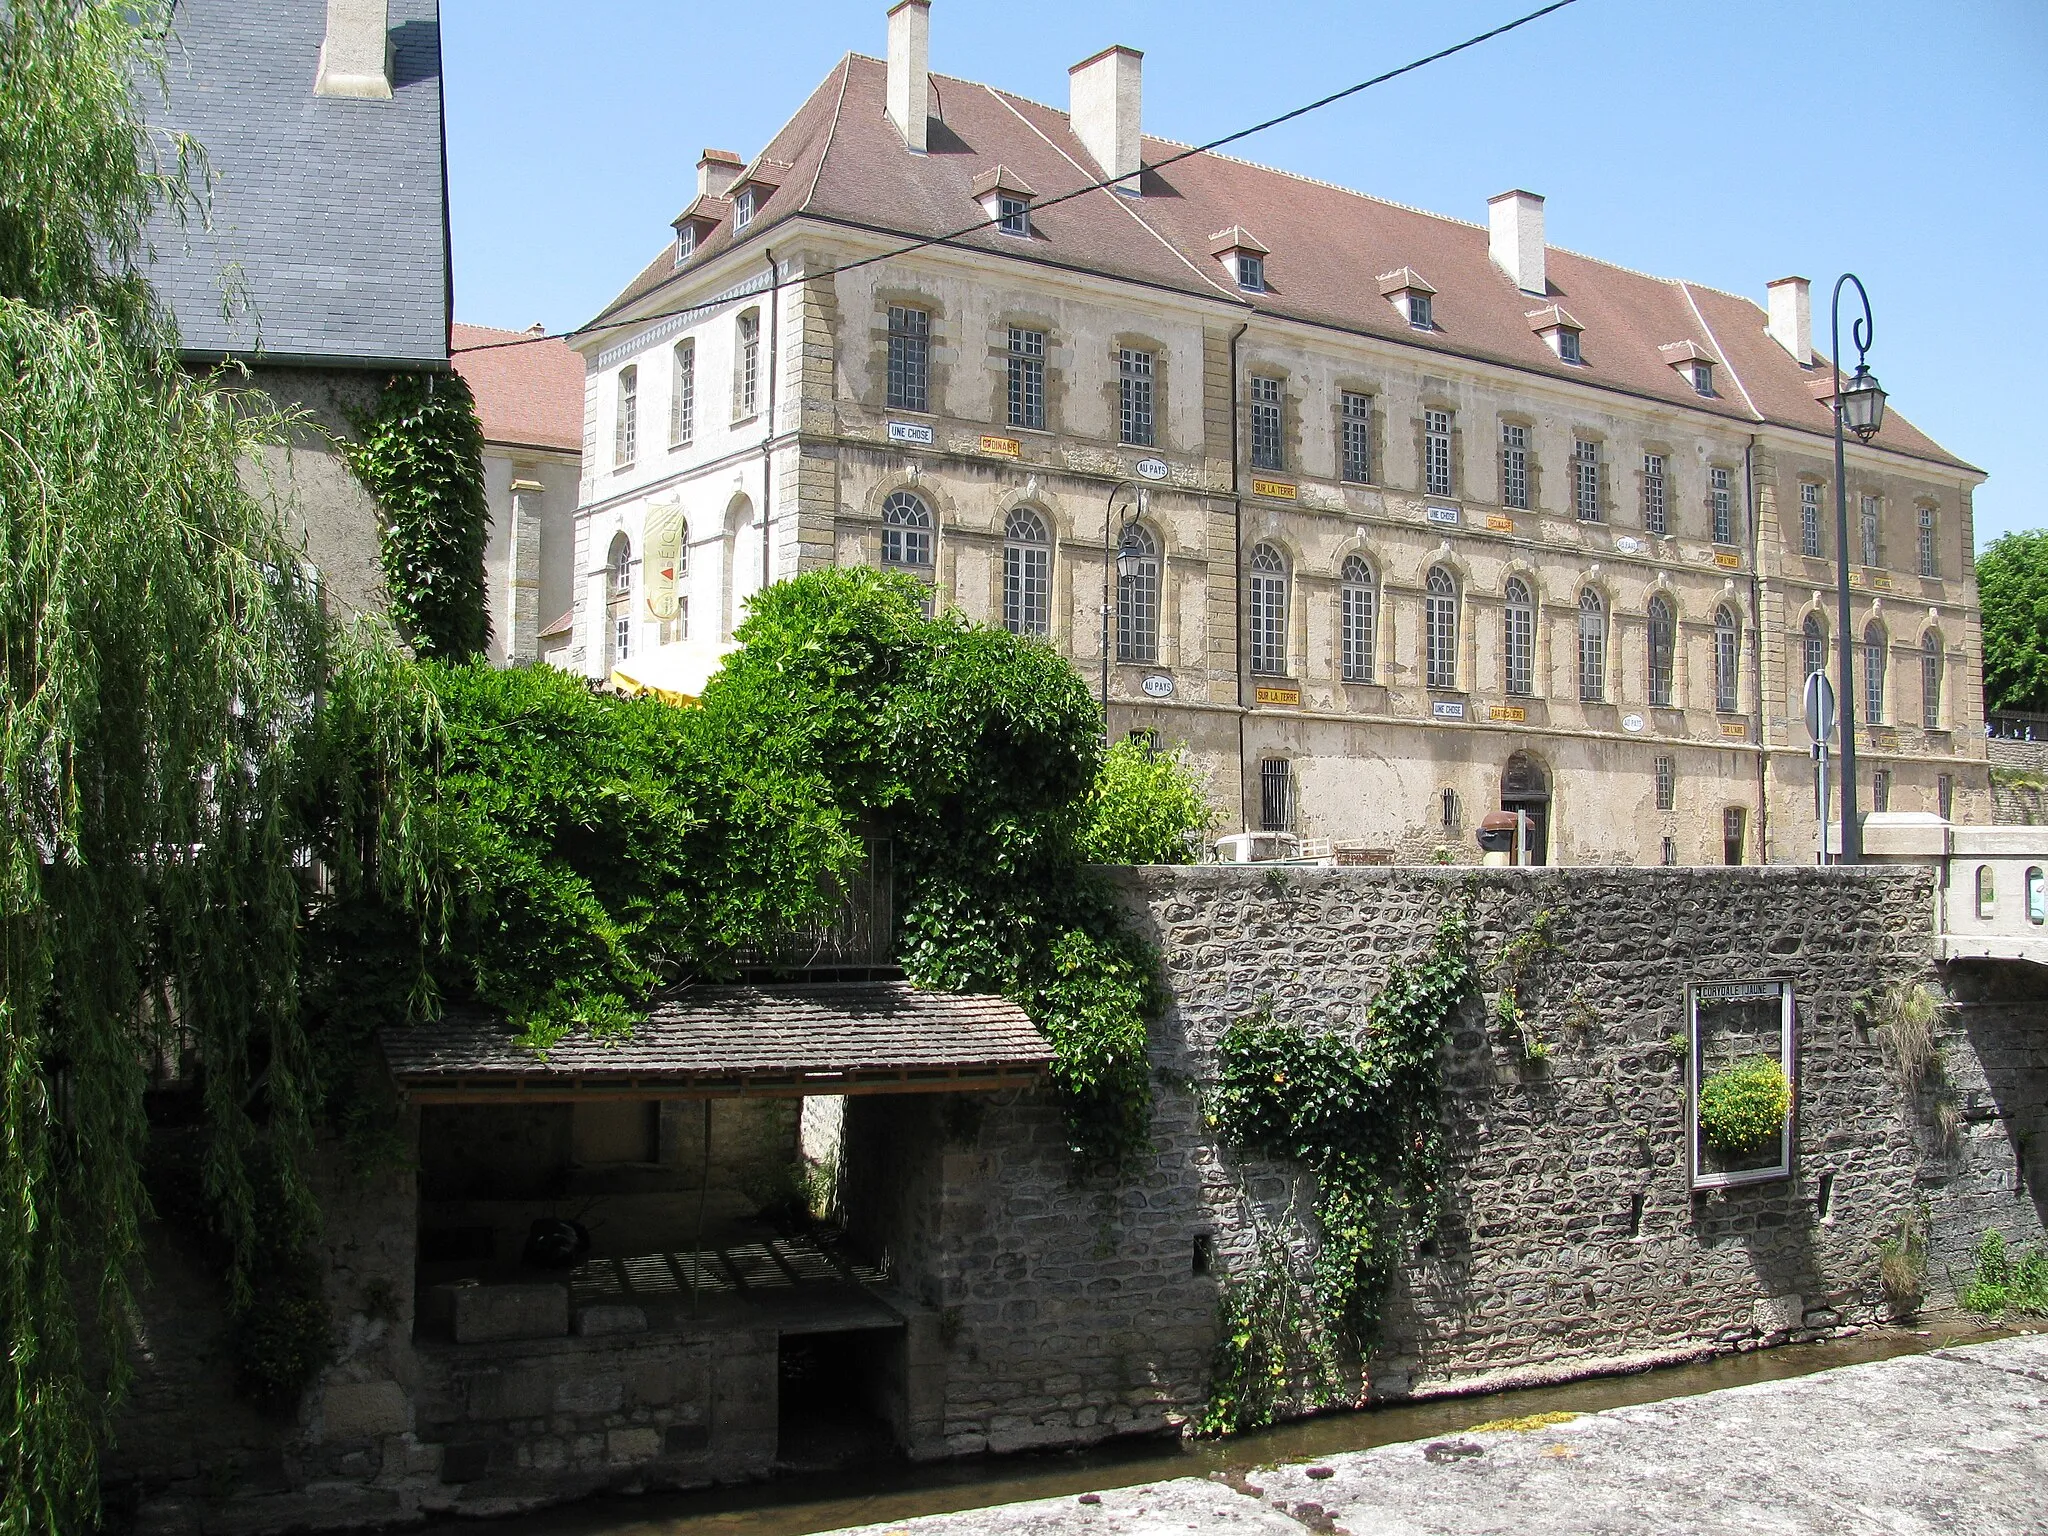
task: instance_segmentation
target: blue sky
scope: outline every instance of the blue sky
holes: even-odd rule
[[[2048,393],[2034,387],[2048,343],[2048,4],[2040,0],[1711,0],[1580,0],[1569,9],[1468,53],[1232,147],[1232,153],[1433,210],[1483,222],[1486,197],[1517,185],[1546,195],[1550,242],[1661,275],[1689,278],[1762,299],[1767,280],[1796,271],[1816,282],[1815,341],[1826,346],[1825,288],[1846,268],[1865,279],[1877,316],[1871,363],[1900,409],[1947,447],[1991,474],[1976,500],[1979,547],[2008,529],[2048,526]],[[457,317],[474,324],[562,329],[588,319],[663,245],[707,144],[754,154],[845,51],[884,52],[881,0],[781,0],[775,6],[650,0],[443,0]],[[1533,9],[1536,0],[1109,2],[1105,0],[934,0],[932,68],[1064,106],[1067,67],[1114,41],[1145,51],[1145,127],[1164,137],[1197,142],[1249,124]]]

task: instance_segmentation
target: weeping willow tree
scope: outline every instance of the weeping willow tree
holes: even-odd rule
[[[288,424],[177,366],[174,334],[142,275],[151,221],[199,210],[205,170],[192,145],[144,129],[138,92],[160,77],[168,7],[152,0],[10,0],[0,8],[0,1532],[75,1531],[97,1519],[96,1463],[122,1390],[147,1195],[140,1175],[151,1077],[175,1062],[202,1085],[202,1193],[227,1251],[230,1311],[254,1308],[261,1256],[302,1241],[318,1218],[302,1172],[322,1085],[302,1003],[302,932],[320,890],[371,884],[410,913],[429,911],[433,882],[405,791],[437,731],[432,703],[385,637],[336,630],[324,616],[271,498],[243,473]]]

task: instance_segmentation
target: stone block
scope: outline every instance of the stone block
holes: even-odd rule
[[[403,1388],[393,1380],[361,1382],[330,1381],[322,1398],[322,1418],[327,1441],[371,1439],[405,1431],[409,1405]]]
[[[1752,1308],[1753,1324],[1758,1332],[1768,1335],[1784,1332],[1800,1327],[1804,1318],[1804,1298],[1799,1292],[1790,1292],[1757,1301]]]
[[[653,1459],[662,1453],[663,1437],[659,1429],[649,1426],[609,1430],[606,1441],[606,1458],[611,1465],[625,1465]]]
[[[622,1407],[624,1398],[624,1377],[612,1375],[575,1375],[556,1383],[553,1396],[553,1411],[564,1414],[591,1414],[616,1412]]]
[[[574,1314],[573,1331],[577,1336],[594,1337],[642,1333],[649,1329],[645,1310],[638,1306],[614,1304],[596,1304],[578,1308]]]
[[[464,1385],[470,1419],[530,1419],[543,1417],[550,1411],[553,1398],[553,1379],[544,1369],[528,1367],[485,1372],[467,1378]]]
[[[452,1331],[457,1343],[467,1343],[564,1336],[568,1333],[568,1291],[563,1285],[542,1283],[469,1286],[454,1288],[452,1299]]]

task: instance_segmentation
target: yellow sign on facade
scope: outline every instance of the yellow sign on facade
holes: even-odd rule
[[[1270,705],[1279,706],[1299,706],[1301,699],[1300,688],[1293,686],[1258,686],[1255,691],[1255,704],[1262,706]]]
[[[1891,584],[1888,573],[1874,570],[1866,570],[1862,575],[1862,585],[1871,590],[1880,591],[1891,591]]]
[[[1021,456],[1021,444],[1016,440],[990,435],[982,435],[979,440],[980,450],[985,453],[1015,458]]]
[[[684,551],[685,527],[680,503],[666,503],[648,508],[643,528],[644,563],[642,570],[642,585],[648,618],[665,623],[674,619],[679,611],[677,585],[686,557]]]
[[[1255,495],[1276,499],[1293,500],[1297,499],[1297,487],[1292,483],[1254,478],[1252,482],[1252,490]]]
[[[1527,716],[1525,707],[1515,706],[1495,705],[1490,708],[1489,715],[1490,720],[1520,723],[1526,721]]]
[[[1714,556],[1714,563],[1719,567],[1725,569],[1741,569],[1741,557],[1737,554],[1722,552],[1716,552]]]
[[[1498,514],[1488,514],[1486,522],[1487,530],[1512,534],[1514,530],[1514,523],[1512,518]]]
[[[1748,727],[1746,723],[1737,723],[1723,722],[1720,727],[1720,733],[1724,738],[1746,740],[1748,735]]]

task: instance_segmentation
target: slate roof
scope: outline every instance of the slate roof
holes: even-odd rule
[[[1101,190],[1034,212],[1029,241],[983,228],[953,243],[1018,260],[1085,271],[1436,352],[1488,361],[1747,423],[1762,421],[1831,436],[1833,418],[1809,387],[1828,367],[1803,368],[1766,334],[1766,310],[1747,299],[1681,280],[1654,277],[1552,246],[1546,252],[1548,294],[1527,295],[1490,262],[1487,228],[1216,153],[1143,173],[1139,199]],[[950,233],[982,217],[974,185],[1000,166],[1051,198],[1101,177],[1063,112],[979,83],[934,75],[945,118],[930,122],[928,154],[908,153],[885,114],[885,64],[849,53],[750,165],[776,161],[775,190],[736,241],[728,219],[703,236],[680,271],[669,243],[597,318],[607,320],[674,285],[736,245],[773,243],[776,226],[800,214],[915,239]],[[1249,301],[1211,250],[1213,234],[1236,225],[1256,231],[1264,246],[1266,292]],[[1380,276],[1407,267],[1435,289],[1433,331],[1416,331],[1380,290]],[[1529,311],[1562,304],[1582,327],[1582,367],[1563,362],[1529,325]],[[1725,361],[1715,397],[1700,397],[1658,350],[1685,341]],[[1968,466],[1890,409],[1876,445],[1968,471]],[[1141,154],[1150,167],[1187,146],[1147,136]]]
[[[586,368],[583,358],[559,340],[528,340],[530,333],[456,323],[452,329],[452,365],[472,388],[485,436],[490,443],[581,452]],[[518,341],[519,345],[490,345]]]
[[[383,1032],[380,1044],[398,1084],[423,1100],[691,1091],[772,1095],[858,1091],[945,1091],[1029,1083],[1049,1064],[1052,1052],[1019,1005],[999,997],[923,991],[900,982],[688,987],[662,1000],[628,1038],[571,1037],[541,1055],[521,1046],[506,1023],[474,1013]]]
[[[143,91],[151,124],[189,132],[206,149],[216,176],[209,229],[162,226],[153,232],[158,257],[149,275],[179,324],[188,357],[208,359],[230,354],[277,363],[376,366],[445,366],[451,312],[438,0],[390,0],[395,95],[389,101],[315,97],[312,90],[327,17],[324,0],[176,0],[167,73],[168,101],[150,86]],[[223,318],[223,278],[236,273],[252,312]]]

